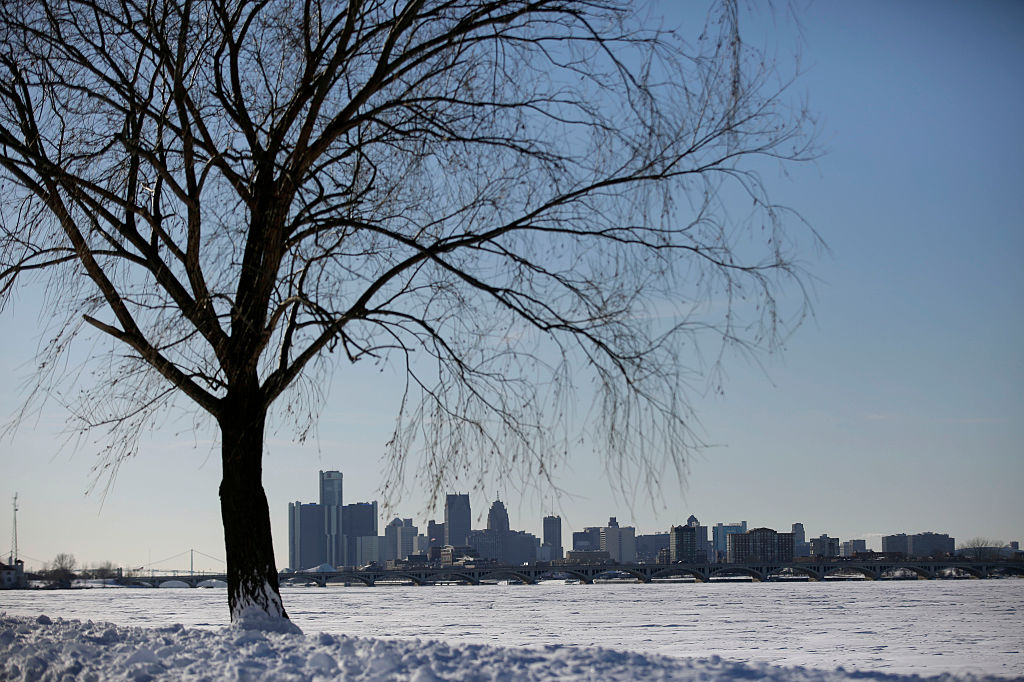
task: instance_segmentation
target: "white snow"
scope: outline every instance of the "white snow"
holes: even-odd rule
[[[508,648],[414,640],[387,640],[320,634],[308,636],[248,630],[235,626],[213,630],[188,629],[178,625],[155,628],[127,627],[100,623],[0,614],[0,680],[133,680],[140,682],[151,680],[285,680],[296,682],[331,680],[387,680],[421,682],[447,680],[677,680],[713,682],[719,680],[851,681],[884,680],[891,682],[922,679],[875,673],[857,673],[726,661],[716,656],[700,659],[679,659],[599,648],[558,646]],[[941,675],[932,680],[987,679]]]
[[[306,636],[229,626],[226,589],[136,589],[20,590],[0,594],[0,680],[61,679],[68,669],[73,679],[267,680],[598,679],[734,679],[825,680],[1024,679],[1024,580],[972,580],[845,583],[477,586],[285,588],[283,597],[290,617]]]

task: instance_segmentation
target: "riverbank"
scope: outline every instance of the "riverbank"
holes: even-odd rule
[[[229,627],[212,630],[191,629],[176,625],[152,628],[118,626],[113,624],[0,614],[0,680],[63,680],[69,675],[76,680],[194,681],[207,680],[281,680],[299,682],[335,680],[431,682],[437,680],[678,680],[682,681],[773,680],[794,682],[911,681],[920,677],[735,662],[718,658],[680,659],[591,647],[552,646],[514,648],[414,640],[391,640],[322,634],[288,635]],[[936,682],[960,680],[1003,680],[1007,678],[942,675],[932,678]]]

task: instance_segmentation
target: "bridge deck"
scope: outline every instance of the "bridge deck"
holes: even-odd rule
[[[496,565],[379,569],[341,569],[330,572],[281,572],[278,577],[282,584],[301,582],[325,586],[329,583],[359,583],[369,586],[380,584],[411,583],[416,585],[461,583],[474,584],[502,580],[508,580],[531,584],[547,579],[562,577],[588,584],[603,578],[631,578],[641,583],[676,578],[690,578],[700,583],[730,577],[747,577],[754,581],[777,579],[781,577],[800,578],[817,581],[844,574],[857,574],[870,580],[909,576],[925,579],[944,578],[956,573],[976,578],[1001,577],[1009,575],[1024,576],[1024,561],[874,561],[823,560],[808,562],[761,562],[738,564],[583,564],[506,566]],[[158,576],[123,578],[124,583],[162,583],[175,580],[193,587],[210,580],[226,581],[226,574],[179,574]]]

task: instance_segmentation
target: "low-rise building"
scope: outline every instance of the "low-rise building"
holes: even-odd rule
[[[24,574],[24,565],[22,560],[15,559],[12,564],[8,564],[0,562],[0,589],[21,589],[26,587],[26,582]]]

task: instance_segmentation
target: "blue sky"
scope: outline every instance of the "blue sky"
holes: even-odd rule
[[[829,253],[805,252],[805,263],[814,276],[815,315],[762,367],[741,357],[727,358],[725,395],[702,397],[696,407],[709,448],[692,459],[685,488],[667,481],[661,500],[625,500],[582,453],[572,458],[559,482],[570,495],[555,506],[548,495],[503,490],[513,526],[539,533],[542,514],[561,511],[568,531],[604,523],[611,514],[642,532],[660,531],[694,513],[706,524],[741,520],[782,529],[800,520],[811,536],[865,537],[877,548],[879,534],[933,530],[964,540],[977,536],[1024,541],[1024,521],[1019,502],[1024,476],[1024,147],[1024,90],[1019,83],[1024,67],[1024,4],[1017,2],[819,2],[796,8],[802,26],[801,77],[793,94],[806,97],[820,122],[821,159],[767,178],[778,200],[800,211],[828,243]],[[94,460],[88,448],[60,450],[65,415],[53,405],[0,444],[0,501],[4,506],[1,538],[8,538],[10,499],[19,492],[19,548],[32,564],[69,551],[86,565],[105,560],[138,567],[192,548],[223,557],[217,494],[219,463],[207,434],[194,434],[186,418],[148,439],[139,458],[126,462],[108,494],[85,494]],[[346,501],[372,500],[381,481],[380,453],[390,433],[396,398],[390,373],[364,368],[336,373],[316,443],[294,444],[287,429],[271,435],[265,470],[279,564],[287,562],[286,502],[315,500],[317,469],[340,469],[346,475]],[[29,369],[42,318],[28,291],[0,319],[5,348],[0,365],[10,388],[0,399],[0,415],[10,416],[18,403],[16,387]],[[767,41],[785,61],[793,29],[773,25],[763,15],[745,18],[751,39]],[[424,497],[412,481],[396,511],[425,525]],[[474,514],[486,515],[488,500],[473,498]],[[186,557],[156,567],[188,567]],[[196,566],[217,569],[221,565],[198,557]],[[671,24],[677,4],[661,5]]]

